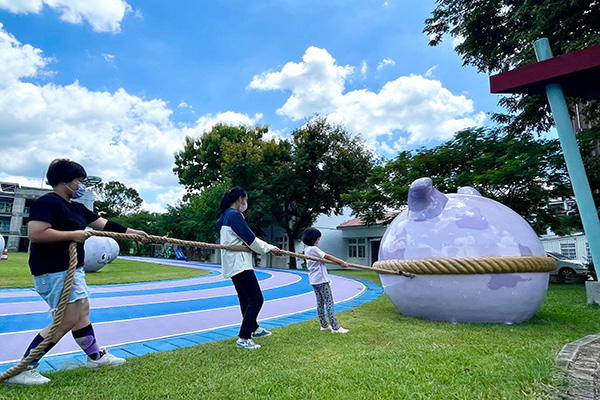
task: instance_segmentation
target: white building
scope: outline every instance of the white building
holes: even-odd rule
[[[588,242],[584,233],[575,233],[573,234],[564,236],[548,235],[541,236],[541,240],[544,248],[547,252],[555,252],[561,254],[566,257],[573,260],[579,260],[587,263],[592,261]]]

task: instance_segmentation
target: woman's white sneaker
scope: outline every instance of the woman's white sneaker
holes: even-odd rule
[[[250,349],[256,349],[261,347],[260,345],[255,343],[252,339],[246,339],[239,338],[236,342],[236,346],[238,347]]]
[[[269,331],[261,327],[257,328],[251,335],[252,338],[257,338],[266,337],[272,335],[272,332]]]
[[[348,332],[349,332],[349,330],[341,327],[341,325],[339,328],[331,331],[333,333],[339,333],[344,334]]]
[[[323,331],[327,331],[331,332],[332,330],[331,326],[329,325],[326,327],[320,327],[320,330]]]
[[[18,374],[12,377],[7,379],[6,382],[10,384],[27,385],[40,385],[45,384],[51,381],[50,379],[43,376],[37,371],[37,368],[29,367]]]
[[[104,354],[97,360],[93,360],[88,356],[85,365],[86,368],[91,369],[97,368],[105,366],[116,366],[124,364],[126,361],[126,359],[115,356],[109,353],[104,349]]]

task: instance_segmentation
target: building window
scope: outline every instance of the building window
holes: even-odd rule
[[[10,224],[10,220],[0,220],[0,232],[4,233],[8,233],[9,231]]]
[[[348,258],[366,258],[366,239],[362,238],[357,238],[355,239],[348,239]]]
[[[282,250],[286,250],[287,251],[289,247],[288,244],[288,239],[287,235],[280,235],[282,236],[278,236],[274,237],[273,244],[277,247]]]
[[[561,254],[569,259],[576,259],[577,257],[576,251],[576,247],[575,243],[561,243],[560,246],[561,250]]]
[[[11,213],[12,211],[12,203],[10,203],[0,202],[0,213]]]
[[[590,250],[589,243],[586,242],[586,262],[592,262],[592,258]]]

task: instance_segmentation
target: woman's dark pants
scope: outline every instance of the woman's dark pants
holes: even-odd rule
[[[239,300],[243,318],[239,334],[239,338],[246,339],[251,338],[251,334],[258,328],[257,318],[264,302],[263,296],[257,279],[254,270],[245,270],[231,278],[235,287]]]

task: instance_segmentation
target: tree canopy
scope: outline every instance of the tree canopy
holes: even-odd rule
[[[475,66],[480,72],[491,74],[500,72],[536,62],[533,43],[544,36],[548,38],[555,56],[582,49],[588,46],[600,43],[600,3],[594,0],[476,0],[437,0],[431,17],[425,20],[424,32],[430,35],[430,45],[436,46],[448,35],[462,42],[454,49],[462,58],[463,64]],[[499,103],[508,110],[508,114],[494,114],[493,119],[502,124],[511,134],[538,133],[547,131],[552,125],[550,111],[544,95],[514,95],[501,98]],[[598,101],[585,102],[581,111],[589,121],[598,121]],[[571,105],[581,101],[574,99]]]
[[[319,214],[341,213],[344,203],[342,195],[363,185],[372,167],[372,155],[360,138],[353,137],[340,126],[330,124],[321,116],[310,120],[301,128],[294,130],[289,139],[278,140],[264,138],[269,127],[238,127],[218,125],[198,138],[186,138],[186,144],[183,150],[176,154],[175,172],[188,191],[188,197],[219,185],[244,187],[249,195],[249,210],[245,213],[250,226],[259,235],[267,225],[273,224],[284,229],[288,235],[289,250],[294,251],[294,241],[304,229],[310,226]],[[289,267],[295,268],[295,259],[291,259]]]
[[[96,213],[103,217],[108,219],[123,216],[129,216],[138,212],[141,210],[141,205],[143,201],[136,189],[129,188],[122,183],[117,181],[111,181],[107,183],[101,183],[92,188],[94,195],[94,209]]]
[[[517,138],[507,135],[496,129],[473,128],[458,132],[452,140],[430,149],[422,148],[413,153],[403,151],[395,159],[375,168],[367,181],[369,188],[365,190],[353,190],[345,197],[354,211],[369,223],[385,218],[385,210],[392,208],[398,209],[406,204],[409,184],[417,178],[430,177],[438,189],[445,193],[455,193],[462,186],[474,186],[482,195],[499,201],[524,217],[538,233],[543,233],[549,227],[556,233],[568,232],[576,221],[548,209],[549,199],[568,197],[571,192],[558,142],[539,139]]]

